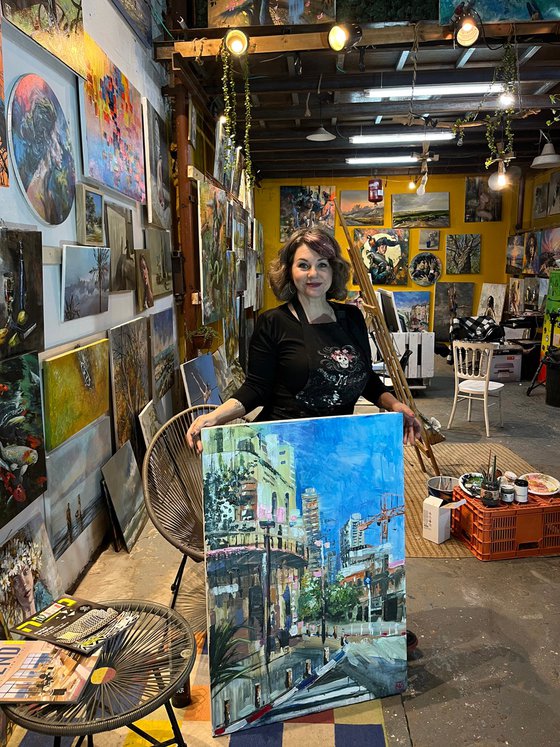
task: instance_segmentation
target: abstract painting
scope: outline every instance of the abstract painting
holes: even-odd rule
[[[500,221],[502,216],[502,196],[500,192],[490,190],[488,186],[488,177],[468,177],[466,179],[465,206],[465,222],[483,222]]]
[[[548,215],[556,215],[560,214],[560,170],[551,174],[549,183],[548,204]],[[1,90],[0,95],[1,97]]]
[[[61,318],[64,322],[102,313],[108,311],[109,278],[110,270],[110,251],[109,247],[92,246],[62,245],[62,273]]]
[[[472,315],[473,305],[474,284],[466,282],[449,283],[445,282],[438,282],[436,286],[433,329],[435,333],[436,340],[449,341],[450,337],[450,327],[452,320],[457,317],[467,317]]]
[[[211,701],[211,718],[215,736],[402,692],[407,681],[402,420],[400,414],[377,414],[236,425],[203,430],[203,475]],[[348,463],[352,463],[352,480],[348,480]],[[320,442],[320,451],[308,446]]]
[[[419,251],[437,251],[440,247],[440,230],[421,229],[419,237]]]
[[[2,17],[0,13],[0,187],[5,187],[9,186],[9,169],[7,143],[7,135],[5,109],[5,101],[4,78],[3,65],[2,42]]]
[[[421,252],[413,257],[410,263],[409,272],[411,279],[417,284],[424,287],[434,285],[439,279],[442,273],[442,264],[440,258],[430,252]]]
[[[8,538],[0,548],[0,611],[9,627],[13,627],[50,604],[62,593],[55,560],[50,546],[45,524],[40,514],[34,514],[27,523]]]
[[[180,367],[189,408],[190,407],[206,404],[220,405],[221,401],[216,374],[214,367],[214,359],[211,353],[207,353],[184,363]]]
[[[507,284],[483,283],[477,312],[477,316],[486,316],[499,324],[501,322],[505,301]]]
[[[105,338],[95,342],[45,360],[43,365],[45,436],[47,451],[51,451],[86,426],[107,412],[109,408],[109,383],[108,340]]]
[[[49,487],[45,497],[47,509],[47,528],[54,555],[57,559],[70,547],[90,524],[99,512],[105,508],[101,484],[101,468],[110,458],[112,454],[111,422],[109,416],[104,416],[49,454],[47,461],[47,474],[49,478]]]
[[[540,277],[550,277],[550,271],[560,269],[560,228],[545,229],[542,233],[542,237],[539,272]]]
[[[198,182],[200,267],[202,290],[202,317],[205,324],[217,321],[223,317],[226,311],[226,300],[224,290],[224,273],[227,245],[227,199],[225,191],[203,180]]]
[[[45,224],[58,225],[66,221],[74,202],[76,177],[73,151],[68,124],[60,103],[51,87],[39,75],[29,74],[20,77],[13,87],[9,104],[9,130],[12,160],[19,185],[34,215]]]
[[[76,185],[76,205],[77,239],[78,243],[88,245],[103,245],[105,242],[105,236],[104,197],[102,193],[84,184],[80,183]]]
[[[437,192],[435,193],[426,193],[422,195],[405,193],[392,195],[392,227],[428,227],[449,227],[450,221],[449,192]]]
[[[169,149],[168,148],[165,122],[146,98],[142,99],[144,123],[144,131],[146,162],[146,201],[148,222],[164,229],[170,228],[171,224]]]
[[[112,0],[112,2],[122,15],[134,32],[146,47],[151,47],[152,37],[152,27],[151,4],[148,0]]]
[[[154,397],[159,400],[173,386],[175,374],[175,366],[176,352],[173,322],[173,309],[169,308],[150,316],[151,346]]]
[[[317,225],[334,235],[336,187],[332,186],[280,186],[280,242],[286,242],[294,231],[303,227],[311,227]]]
[[[44,346],[43,295],[42,239],[40,232],[3,228],[0,232],[0,276],[3,284],[0,296],[0,359],[32,351],[41,351]]]
[[[45,491],[47,486],[47,478],[43,437],[43,427],[38,357],[34,354],[27,354],[0,361],[0,528],[6,524]]]
[[[113,328],[109,330],[113,402],[113,413],[116,447],[120,448],[125,442],[130,441],[138,463],[141,464],[144,453],[143,439],[138,425],[137,416],[151,398],[150,385],[150,369],[148,335],[148,321],[146,317],[140,317],[129,322]]]
[[[429,330],[430,322],[430,297],[431,295],[429,291],[394,291],[393,296],[397,308],[398,314],[404,318],[406,325],[406,330],[413,332],[424,332]]]
[[[405,229],[380,229],[373,227],[354,228],[354,242],[360,245],[362,258],[367,269],[373,284],[392,285],[407,285],[407,279],[409,244],[409,231]]]
[[[141,477],[131,444],[127,441],[102,468],[103,475],[112,506],[128,552],[130,552],[138,538],[147,520],[143,489]]]
[[[56,0],[56,3],[40,2],[36,0],[2,0],[2,8],[4,16],[21,31],[81,76],[85,78],[86,70],[82,5],[82,0]]]
[[[542,231],[529,231],[524,234],[525,238],[522,273],[525,275],[534,275],[538,274],[540,263],[540,258],[542,235]]]
[[[106,202],[105,207],[105,219],[107,230],[107,243],[111,250],[110,275],[110,288],[111,292],[136,290],[136,275],[134,243],[132,209]]]
[[[151,282],[154,298],[165,296],[171,294],[173,289],[172,281],[171,246],[171,235],[169,231],[149,227],[145,229],[145,247],[150,256]]]
[[[340,203],[340,208],[343,216],[349,226],[384,225],[384,200],[378,203],[368,202],[368,190],[345,190],[341,192]]]
[[[139,312],[154,306],[154,297],[152,285],[151,259],[149,251],[144,251],[136,250],[134,253],[136,268],[137,308]]]
[[[252,0],[217,0],[208,4],[208,26],[213,27],[287,25],[334,23],[335,19],[335,0],[313,0],[290,2],[283,1],[277,2],[266,0],[259,2]]]
[[[114,65],[103,51],[90,37],[86,35],[86,50],[88,67],[86,79],[80,89],[83,158],[85,175],[106,186],[116,190],[139,202],[145,202],[145,182],[141,98],[138,92],[118,68]]]
[[[446,238],[446,274],[477,274],[481,272],[481,234],[448,234]]]
[[[526,0],[477,0],[475,9],[482,22],[487,23],[503,21],[560,20],[560,9],[555,2],[546,3],[526,2]],[[439,0],[439,23],[445,25],[452,23],[451,19],[457,8],[456,0]],[[469,7],[473,7],[475,3],[471,2]]]
[[[146,406],[141,411],[138,416],[139,421],[143,436],[146,450],[156,434],[163,425],[155,407],[154,400],[150,400]]]
[[[516,274],[521,272],[523,266],[524,252],[524,234],[516,234],[508,237],[506,253],[506,266],[505,270],[507,274]]]
[[[543,183],[534,186],[532,215],[533,219],[537,219],[546,217],[548,210],[548,189],[549,185],[547,181]]]

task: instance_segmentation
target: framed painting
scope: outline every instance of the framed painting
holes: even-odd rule
[[[542,235],[542,231],[529,231],[524,234],[525,240],[524,247],[523,264],[522,273],[525,275],[534,275],[538,274],[540,263],[540,258]]]
[[[154,306],[154,297],[152,285],[152,273],[150,252],[137,250],[134,253],[136,268],[137,310],[140,312]]]
[[[431,295],[429,291],[394,291],[393,296],[398,314],[404,319],[406,326],[406,331],[417,332],[425,332],[429,330],[430,322],[430,299]]]
[[[3,289],[0,295],[0,359],[32,351],[42,351],[44,346],[43,292],[42,239],[40,232],[5,228],[0,231],[0,276],[3,281]]]
[[[548,203],[548,215],[560,215],[560,170],[551,174],[549,182]]]
[[[530,278],[525,278],[523,281],[523,304],[524,312],[528,310],[531,311],[537,311],[539,307],[539,279],[534,277]]]
[[[5,187],[9,186],[9,169],[7,143],[6,116],[4,80],[3,65],[2,42],[2,17],[0,13],[0,187]]]
[[[144,124],[144,133],[146,160],[146,202],[148,222],[164,229],[169,229],[171,225],[170,178],[169,149],[165,122],[145,96],[142,101]]]
[[[401,227],[411,228],[416,227],[437,228],[450,226],[449,192],[435,192],[422,195],[406,193],[392,195],[392,224],[394,228]]]
[[[533,198],[533,204],[532,215],[533,219],[539,219],[547,216],[548,209],[548,193],[549,183],[547,182],[534,185]]]
[[[542,237],[539,270],[539,276],[544,277],[549,277],[551,270],[555,270],[560,269],[560,228],[549,228],[542,231]]]
[[[501,322],[505,301],[507,284],[483,283],[477,311],[477,316],[486,316],[499,324]]]
[[[280,186],[280,242],[286,242],[292,233],[299,228],[319,225],[334,236],[334,218],[336,210],[334,202],[336,195],[336,188],[332,186]]]
[[[202,291],[202,315],[204,324],[212,323],[224,317],[226,309],[226,303],[223,274],[226,260],[227,240],[227,197],[225,191],[207,182],[200,180],[198,184],[200,259],[200,268]]]
[[[438,282],[436,286],[433,324],[436,340],[449,341],[450,337],[450,328],[452,320],[457,317],[466,317],[472,315],[473,307],[474,284],[467,282]]]
[[[138,416],[139,421],[143,436],[146,450],[156,434],[163,425],[155,407],[154,400],[150,400],[146,406],[141,410]]]
[[[520,278],[510,278],[508,288],[508,311],[511,316],[520,316],[524,311],[524,280]]]
[[[171,235],[170,231],[147,227],[144,231],[145,235],[145,250],[149,253],[150,257],[151,285],[154,298],[158,298],[173,293],[172,274],[171,249]]]
[[[176,346],[175,341],[173,319],[173,308],[169,308],[150,316],[151,350],[154,398],[157,400],[162,398],[165,393],[170,390],[173,385],[175,378]]]
[[[226,261],[224,270],[225,280],[226,309],[223,319],[223,337],[227,363],[230,365],[239,358],[239,332],[237,315],[236,310],[236,260],[234,252],[228,251],[226,254]]]
[[[105,244],[105,228],[104,197],[103,193],[82,183],[76,184],[76,206],[77,240],[79,244],[90,245],[96,246]]]
[[[335,0],[330,0],[326,3],[321,0],[309,0],[305,3],[296,4],[268,2],[260,3],[253,0],[249,2],[242,0],[218,0],[208,4],[208,27],[222,27],[284,25],[289,25],[334,23],[336,16]]]
[[[126,549],[129,553],[139,537],[147,519],[142,482],[136,459],[131,444],[127,440],[102,468],[102,472],[111,504],[124,540]]]
[[[107,243],[110,248],[110,292],[124,292],[136,289],[136,274],[132,209],[112,203],[105,202],[105,216]]]
[[[373,227],[354,228],[354,242],[360,245],[362,258],[370,276],[372,284],[391,285],[406,285],[408,277],[409,233],[407,229],[380,229]]]
[[[506,274],[517,274],[521,272],[523,266],[524,254],[524,234],[516,234],[508,237],[506,252]]]
[[[214,366],[214,360],[212,354],[207,353],[184,363],[180,367],[188,405],[190,407],[207,404],[220,405],[221,401],[216,374]]]
[[[409,272],[411,279],[417,284],[425,287],[433,285],[438,281],[442,273],[442,263],[439,257],[429,252],[421,252],[414,256],[410,263]]]
[[[110,0],[119,11],[130,27],[135,34],[146,47],[151,48],[152,38],[152,25],[151,6],[149,0]]]
[[[75,434],[107,412],[109,408],[109,380],[108,339],[105,338],[96,342],[44,360],[43,365],[45,436],[47,451],[51,451]]]
[[[477,274],[481,272],[481,234],[448,234],[446,238],[446,274]]]
[[[407,679],[402,416],[388,413],[236,425],[203,430],[204,526],[209,635],[211,721],[214,735],[221,735],[404,691]],[[223,593],[226,578],[235,586],[235,593]],[[347,462],[351,460],[353,480],[348,481]],[[321,443],[321,450],[309,449],[310,443]]]
[[[422,229],[421,228],[419,236],[419,250],[422,251],[431,251],[430,252],[439,250],[440,246],[440,230]]]
[[[377,203],[368,202],[368,190],[342,190],[340,198],[340,208],[348,226],[353,226],[384,225],[384,200]]]
[[[39,370],[37,355],[29,353],[0,361],[0,388],[2,392],[0,399],[0,528],[8,523],[12,518],[25,509],[46,490],[47,484]]]
[[[139,202],[145,203],[145,176],[141,98],[139,93],[91,37],[86,36],[87,72],[86,79],[80,87],[80,117],[82,129],[82,145],[85,176],[101,184],[111,188]]]
[[[560,20],[560,11],[556,3],[543,3],[527,2],[523,0],[507,0],[507,2],[498,2],[494,0],[477,0],[475,10],[481,22],[490,23],[504,21]],[[439,21],[441,25],[453,24],[452,18],[457,8],[456,0],[439,0]],[[475,4],[471,3],[470,8]]]
[[[474,177],[466,176],[465,199],[465,222],[492,222],[501,221],[502,215],[502,197],[501,192],[490,190],[488,183],[488,177],[484,176],[480,177]]]
[[[20,77],[13,86],[9,103],[8,122],[12,161],[18,183],[29,206],[36,218],[46,225],[60,225],[67,219],[74,203],[76,178],[73,150],[68,124],[61,106],[52,88],[38,75],[28,74]]]
[[[62,245],[62,267],[61,318],[64,322],[99,314],[109,311],[108,310],[110,259],[110,251],[109,247],[93,246]]]

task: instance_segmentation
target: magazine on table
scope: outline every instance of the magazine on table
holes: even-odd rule
[[[12,628],[12,632],[24,636],[46,641],[82,654],[88,654],[102,646],[107,639],[123,631],[138,619],[138,614],[130,611],[118,611],[101,604],[66,595],[57,599],[44,609]]]
[[[53,702],[58,703],[73,703],[78,700],[97,663],[101,649],[86,657],[43,641],[9,640],[0,640],[0,703],[18,703],[22,702],[37,703]]]

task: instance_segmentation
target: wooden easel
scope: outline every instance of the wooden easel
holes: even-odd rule
[[[345,232],[351,263],[365,302],[364,307],[369,327],[373,333],[391,380],[395,395],[400,401],[406,404],[414,411],[421,426],[421,441],[417,441],[414,446],[421,469],[426,472],[422,454],[430,460],[436,475],[441,474],[429,440],[424,421],[417,408],[399,361],[395,353],[391,337],[371,283],[359,249],[352,240],[348,226],[336,200],[335,205],[339,220]]]

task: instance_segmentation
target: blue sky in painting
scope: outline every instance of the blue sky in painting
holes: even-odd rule
[[[429,303],[430,297],[430,291],[404,291],[400,292],[396,291],[394,294],[394,299],[398,310],[410,310],[413,305]]]

